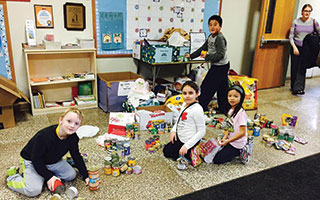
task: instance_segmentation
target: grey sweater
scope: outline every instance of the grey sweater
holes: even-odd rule
[[[206,61],[211,61],[212,64],[217,65],[224,65],[228,63],[229,62],[227,56],[226,52],[227,50],[227,42],[225,38],[221,32],[218,35],[214,36],[211,33],[208,38],[202,46],[197,50],[190,55],[190,58],[193,59],[199,56],[200,56],[202,50],[207,51],[207,54],[205,58]]]

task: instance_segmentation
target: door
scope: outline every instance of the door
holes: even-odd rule
[[[293,16],[296,4],[296,0],[262,0],[261,10],[261,14],[258,33],[256,48],[254,58],[252,73],[252,77],[257,78],[258,80],[258,89],[267,88],[277,87],[283,85],[283,75],[285,67],[287,63],[288,56],[289,50],[289,42],[288,38],[291,25],[293,21]]]

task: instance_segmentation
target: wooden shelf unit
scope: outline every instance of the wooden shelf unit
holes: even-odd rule
[[[31,103],[31,110],[33,115],[47,114],[51,113],[62,112],[68,108],[66,107],[55,107],[36,109],[34,105],[32,91],[41,91],[44,95],[46,102],[54,102],[62,100],[72,100],[72,87],[77,87],[79,82],[83,82],[86,81],[91,82],[93,94],[97,101],[93,104],[76,106],[81,109],[94,108],[98,106],[97,87],[96,58],[96,49],[66,49],[52,50],[38,49],[32,50],[28,49],[24,49],[28,86]],[[94,78],[83,79],[59,80],[54,81],[34,82],[30,79],[36,78],[65,76],[76,73],[90,73],[94,74]]]

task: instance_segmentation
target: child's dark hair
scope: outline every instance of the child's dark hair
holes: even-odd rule
[[[208,24],[209,24],[211,20],[215,20],[220,24],[218,25],[222,26],[222,22],[223,22],[222,18],[218,15],[212,15],[208,20]]]
[[[229,92],[229,91],[233,90],[237,91],[240,95],[240,102],[236,106],[233,112],[230,116],[231,117],[235,117],[239,111],[242,107],[242,105],[244,101],[245,96],[245,92],[242,86],[238,85],[235,85],[231,86],[227,91],[227,95]],[[227,108],[225,112],[226,112],[225,115],[228,116],[228,113],[231,108],[231,106],[229,102],[227,104]]]
[[[182,85],[181,92],[185,86],[189,86],[194,89],[197,94],[199,91],[199,86],[193,81],[187,81]]]

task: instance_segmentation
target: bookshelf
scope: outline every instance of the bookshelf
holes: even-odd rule
[[[34,49],[24,49],[28,86],[29,93],[31,101],[31,110],[33,115],[49,114],[50,113],[63,112],[67,107],[63,106],[55,107],[49,107],[41,106],[44,108],[40,108],[34,100],[34,94],[38,92],[42,94],[45,102],[60,102],[73,100],[73,89],[78,87],[78,83],[85,82],[91,82],[92,88],[92,93],[96,100],[90,103],[80,104],[82,105],[75,105],[81,109],[93,108],[97,107],[97,85],[96,62],[96,49],[60,49],[56,50]],[[80,74],[85,76],[77,77],[73,77],[74,74]]]

